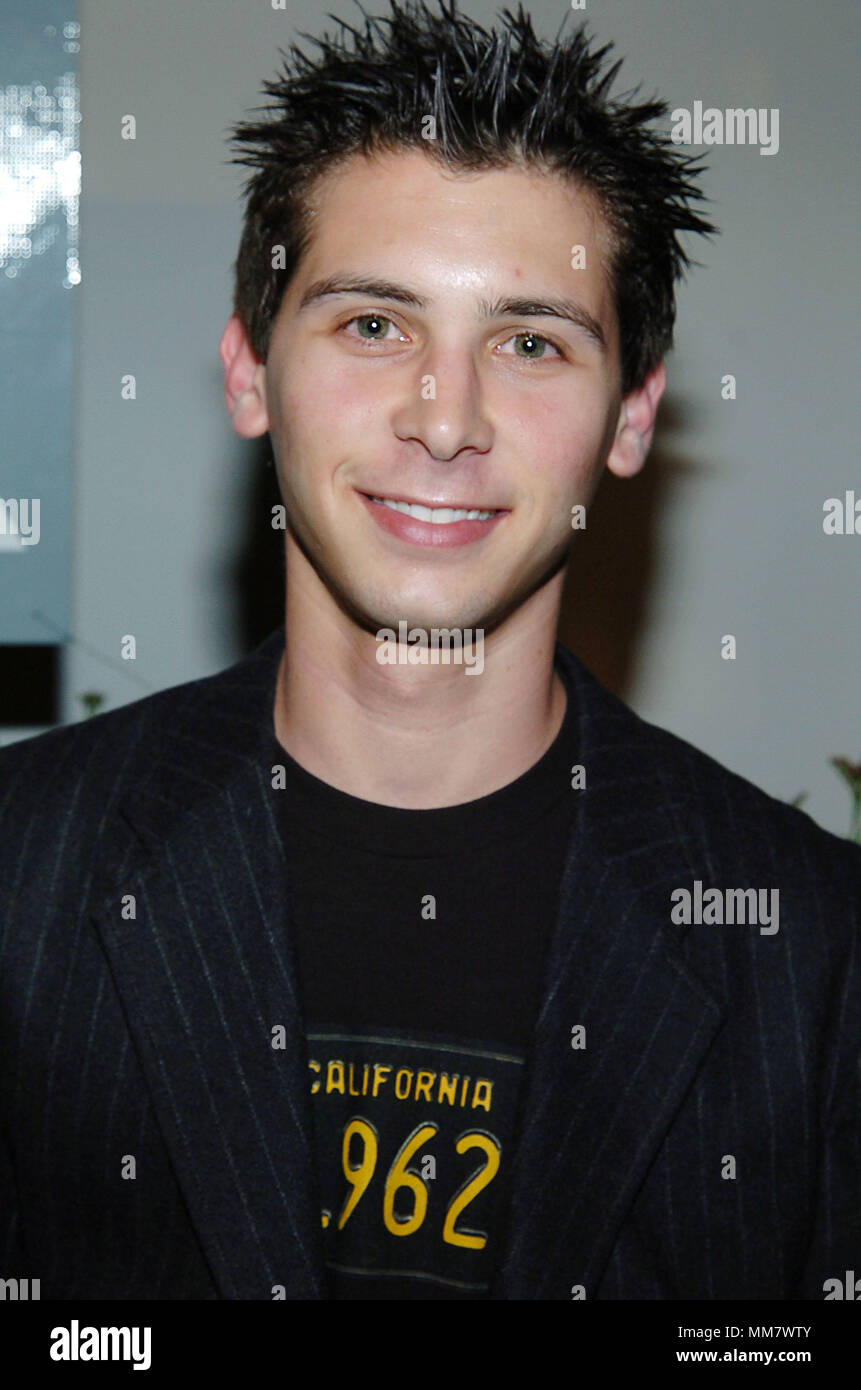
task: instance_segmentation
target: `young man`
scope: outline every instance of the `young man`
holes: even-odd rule
[[[220,341],[228,409],[241,436],[271,435],[285,511],[286,627],[232,670],[2,752],[4,1271],[42,1279],[42,1298],[818,1299],[860,1258],[859,851],[629,711],[554,639],[571,540],[606,467],[625,478],[642,468],[652,439],[684,257],[676,233],[714,230],[694,213],[690,163],[647,125],[663,108],[611,104],[602,59],[580,33],[548,50],[521,11],[490,36],[455,12],[410,6],[285,71],[266,121],[237,128],[251,178],[233,314]]]

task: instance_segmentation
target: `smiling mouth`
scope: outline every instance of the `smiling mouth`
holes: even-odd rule
[[[465,521],[488,520],[509,509],[486,509],[455,507],[432,507],[422,504],[409,502],[368,494],[364,494],[373,502],[430,524],[443,525]]]

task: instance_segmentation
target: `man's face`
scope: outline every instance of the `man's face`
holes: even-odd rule
[[[309,565],[331,599],[370,632],[407,620],[411,626],[493,628],[561,570],[572,542],[572,507],[590,502],[616,433],[621,399],[618,328],[604,268],[607,251],[604,226],[590,202],[555,175],[511,169],[466,175],[443,172],[420,153],[400,151],[374,160],[357,157],[318,186],[312,243],[279,307],[265,369],[265,408],[288,519],[288,569]],[[427,520],[386,506],[385,501],[493,513],[489,518]],[[565,299],[578,305],[587,324],[499,305],[512,298],[536,305]],[[307,297],[322,281],[341,282],[348,277],[359,283],[387,282],[383,289]],[[585,247],[585,268],[571,268],[574,247]]]

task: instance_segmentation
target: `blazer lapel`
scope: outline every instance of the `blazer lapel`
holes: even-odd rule
[[[269,765],[272,693],[281,645],[275,633],[249,661],[212,684],[209,709],[189,700],[189,717],[171,720],[145,793],[131,798],[111,826],[109,876],[114,885],[94,914],[176,1174],[213,1275],[224,1297],[235,1299],[271,1299],[279,1285],[290,1300],[324,1298],[324,1275],[303,1025],[295,965],[289,936],[287,868],[274,812]],[[134,900],[135,919],[122,915],[130,894]]]
[[[543,991],[528,1061],[510,1177],[508,1218],[492,1297],[504,1299],[569,1299],[578,1284],[592,1298],[612,1252],[617,1232],[725,1016],[722,1006],[684,964],[670,920],[670,891],[691,880],[695,867],[686,859],[685,804],[669,779],[656,734],[607,691],[561,646],[557,651],[571,674],[578,702],[579,761],[586,768],[586,789],[579,794],[560,891],[557,921],[548,945]],[[585,1047],[572,1048],[572,1029],[585,1027]]]

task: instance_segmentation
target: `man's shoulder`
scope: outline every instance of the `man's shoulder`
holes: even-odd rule
[[[861,882],[861,848],[820,826],[806,812],[776,797],[678,735],[643,718],[606,687],[573,653],[560,645],[560,657],[572,679],[578,698],[578,712],[584,747],[586,787],[590,787],[590,770],[605,803],[634,820],[640,810],[659,804],[676,830],[678,840],[701,850],[703,858],[714,861],[717,872],[742,859],[785,871],[790,866],[803,873],[806,860],[821,869],[824,857],[841,863]]]
[[[275,675],[283,638],[277,631],[250,654],[220,672],[170,687],[111,711],[0,748],[0,817],[13,825],[24,807],[68,805],[83,794],[84,801],[96,800],[103,809],[127,788],[144,786],[155,767],[172,758],[198,756],[202,761],[225,745],[235,752],[259,737],[260,722]]]

